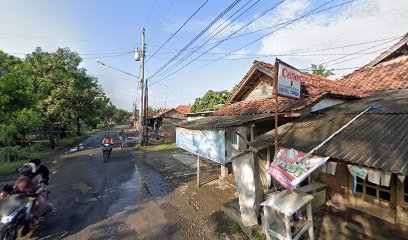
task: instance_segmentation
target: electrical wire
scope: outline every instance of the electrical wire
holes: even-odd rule
[[[248,43],[233,51],[228,53],[201,67],[201,68],[213,63],[230,55],[264,38],[271,35],[281,29],[302,19],[306,17],[308,17],[309,14],[314,12],[327,5],[334,1],[335,0],[331,0],[317,7],[305,14],[299,17],[293,19],[289,21],[281,27],[254,40]],[[157,82],[162,81],[167,78],[173,75],[174,75],[175,72],[172,73],[158,80],[155,81]],[[350,0],[342,4],[343,5],[347,3],[353,2],[357,0]],[[177,72],[183,69],[181,68],[177,70]],[[340,4],[336,5],[340,7]]]
[[[115,70],[130,76],[137,78],[139,78],[139,76],[137,76],[122,70],[106,64],[100,61],[98,61],[96,62],[104,66]]]
[[[248,26],[262,17],[277,7],[285,1],[281,1],[265,10],[247,23],[242,26],[238,29],[234,31],[226,37],[216,45],[213,46],[209,49],[203,53],[191,60],[187,63],[180,67],[176,70],[171,73],[170,75],[173,75],[192,63],[222,43],[227,39],[231,37]],[[182,63],[179,60],[179,62],[174,65],[175,66],[177,66]],[[207,40],[204,44],[199,47],[203,47],[205,43],[206,43],[210,40]],[[250,7],[254,6],[254,4],[250,6]],[[247,10],[250,8],[246,9]],[[168,68],[171,69],[173,68]]]
[[[208,2],[208,0],[207,0],[189,17],[170,37],[152,54],[146,61],[146,63],[153,57],[169,42],[184,26],[200,11]]]
[[[257,0],[245,9],[244,8],[252,1],[249,1],[237,10],[228,18],[218,25],[218,27],[211,32],[208,37],[205,38],[198,46],[194,48],[194,52],[204,47],[209,42],[217,36],[226,31],[229,27],[233,25],[233,23],[252,10],[252,12],[254,7],[261,2],[261,0]],[[187,55],[175,62],[164,71],[156,77],[158,78],[162,76],[167,74],[175,68],[176,68],[186,60],[194,54],[195,53],[190,51]],[[239,27],[238,31],[234,31],[233,35],[234,34],[239,31],[243,29],[243,27]],[[239,15],[232,19],[233,16],[238,15],[236,14],[240,13]],[[217,33],[216,31],[222,26],[222,27]],[[229,23],[225,25],[226,21],[227,22]],[[241,13],[239,11],[243,10]]]
[[[151,77],[152,79],[173,61],[182,53],[187,49],[199,38],[212,26],[221,18],[239,3],[242,0],[235,0],[225,9],[214,19],[197,35],[184,47],[180,50],[178,54],[177,54],[171,59],[167,62],[154,73]]]

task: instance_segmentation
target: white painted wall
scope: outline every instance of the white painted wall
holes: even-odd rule
[[[336,99],[330,98],[324,98],[316,104],[311,108],[311,112],[313,112],[321,110],[329,107],[332,106],[340,104],[346,102],[345,100]]]

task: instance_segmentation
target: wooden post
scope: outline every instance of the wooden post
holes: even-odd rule
[[[201,186],[200,185],[200,156],[197,155],[197,187]]]
[[[307,205],[307,220],[311,222],[311,226],[310,227],[308,230],[309,238],[310,240],[314,240],[313,218],[312,211],[312,205],[310,201]]]
[[[274,80],[274,84],[273,88],[275,97],[275,134],[275,156],[278,151],[278,143],[279,139],[278,132],[278,77],[279,65],[279,61],[277,58],[275,61],[275,69]]]

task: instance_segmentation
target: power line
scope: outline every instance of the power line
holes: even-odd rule
[[[157,0],[155,0],[155,1],[148,15],[148,16],[143,25],[145,27],[147,22],[149,21],[153,11],[157,3]]]
[[[202,48],[210,41],[223,32],[237,20],[241,17],[246,13],[247,13],[258,4],[259,4],[261,0],[257,0],[257,1],[253,3],[245,9],[244,9],[251,1],[248,2],[242,6],[234,13],[227,19],[222,23],[218,25],[218,27],[211,32],[208,37],[203,40],[198,46],[194,48],[194,51],[196,51]],[[157,77],[160,77],[167,74],[172,71],[174,67],[177,67],[195,53],[190,51],[190,54],[188,54],[182,58],[177,62],[176,62],[165,71],[158,75]],[[229,22],[228,21],[234,16],[240,12],[242,10],[243,10],[240,14]],[[221,27],[222,26],[223,26],[219,31],[214,34],[213,33]],[[229,23],[225,25],[224,25],[227,21]],[[240,30],[244,27],[240,27],[240,29],[238,30]]]
[[[228,56],[252,44],[276,32],[281,29],[302,19],[308,16],[309,14],[314,12],[330,3],[334,1],[335,0],[331,0],[317,7],[305,14],[299,17],[293,19],[289,21],[281,27],[275,30],[256,39],[233,51],[228,53],[201,67],[200,68],[204,67]],[[175,74],[174,73],[174,72],[170,74],[156,81],[156,82],[161,81]],[[357,0],[351,0],[341,4],[336,5],[338,6],[355,1]],[[182,70],[182,68],[177,70],[178,71]]]
[[[104,63],[100,61],[96,60],[96,62],[102,65],[115,70],[123,73],[130,76],[137,78],[139,78],[139,76],[134,75],[130,73],[124,71],[120,69],[113,67],[109,65],[107,65]]]
[[[268,13],[284,2],[285,1],[280,1],[280,2],[267,9],[254,18],[244,25],[230,34],[222,40],[216,45],[212,47],[203,53],[199,55],[181,67],[169,75],[173,75],[179,71],[192,63],[219,45],[224,41],[237,33],[254,22]],[[257,3],[260,1],[258,1],[246,9],[241,15],[247,11]],[[178,65],[182,62],[187,59],[186,57],[183,61],[179,61],[179,62],[173,65],[173,66],[177,66]],[[205,43],[198,47],[202,48],[205,44],[212,39],[208,39]],[[191,53],[188,57],[192,55]],[[162,74],[163,75],[167,73]],[[156,80],[159,81],[161,80]]]
[[[296,52],[285,53],[279,54],[261,54],[239,53],[234,53],[230,55],[239,56],[244,56],[263,57],[284,56],[313,56],[334,55],[346,55],[351,53],[343,54],[345,53],[338,53],[316,54],[305,54],[308,53],[318,52],[330,50],[341,49],[349,47],[364,45],[377,42],[389,40],[393,39],[394,40],[395,40],[400,38],[404,36],[394,36],[396,37],[385,38],[371,41],[367,41],[351,44],[333,47],[320,49],[311,50]],[[157,55],[163,55],[173,53],[180,50],[181,49],[167,48],[167,49],[171,50],[175,50],[174,51],[163,53]],[[207,52],[210,54],[219,55],[223,55],[228,53],[226,52]],[[188,50],[198,53],[204,53],[204,51],[200,51]],[[169,58],[158,58],[161,59],[171,59]]]
[[[128,45],[132,45],[135,43],[129,42],[116,41],[104,40],[85,39],[78,39],[66,38],[62,38],[43,36],[37,36],[20,34],[8,33],[1,33],[0,31],[0,35],[9,36],[13,36],[25,38],[33,38],[38,39],[55,40],[70,41],[89,42],[100,42],[121,44]]]
[[[166,67],[182,53],[187,49],[212,26],[222,17],[241,1],[242,0],[236,0],[233,2],[225,9],[214,19],[197,35],[181,50],[171,59],[167,62],[152,75],[151,78],[153,78]]]
[[[395,39],[382,43],[378,44],[377,45],[366,48],[352,53],[345,56],[340,57],[327,61],[323,63],[322,64],[322,65],[326,65],[331,62],[338,61],[336,60],[344,59],[344,58],[358,54],[364,51],[365,51],[378,47],[391,42],[395,41]],[[344,62],[346,61],[342,61],[343,62],[340,62],[332,64],[330,65],[333,65]],[[388,46],[387,48],[389,48]],[[347,61],[349,60],[345,60]]]
[[[227,40],[230,40],[245,36],[256,33],[271,29],[285,24],[292,21],[293,20],[286,21],[285,19],[285,21],[272,25],[262,29],[257,30],[250,32],[245,33],[232,37],[229,39]],[[307,17],[323,12],[349,3],[350,2],[345,2],[343,3],[342,3],[325,8],[318,11],[312,11],[305,15],[305,17]],[[209,45],[212,44],[217,44],[215,43],[209,43]]]
[[[148,58],[146,62],[147,62],[153,57],[169,42],[184,26],[200,11],[208,2],[208,0],[206,0],[189,18],[173,33],[157,50]]]

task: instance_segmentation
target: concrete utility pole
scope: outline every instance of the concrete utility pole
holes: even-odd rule
[[[139,126],[139,140],[142,145],[143,143],[143,132],[144,128],[143,113],[143,109],[144,103],[143,105],[144,93],[144,72],[145,52],[145,30],[143,27],[142,32],[142,40],[141,59],[141,65],[140,78],[139,91],[140,95],[139,110],[139,116],[138,120]]]
[[[145,119],[144,117],[145,121],[145,133],[144,137],[145,135],[144,144],[147,145],[148,143],[148,79],[146,79],[145,92]]]

